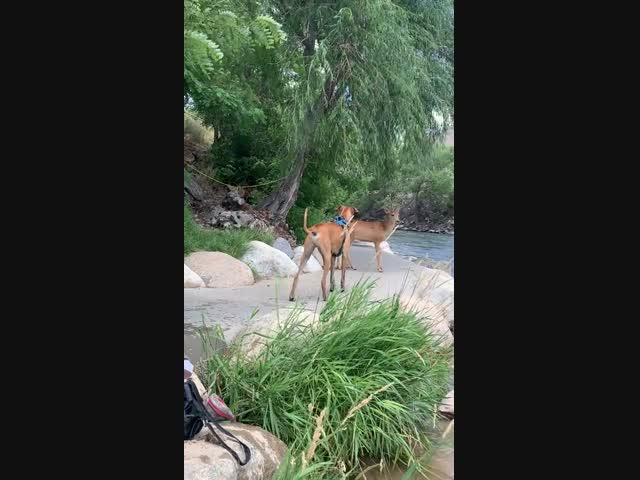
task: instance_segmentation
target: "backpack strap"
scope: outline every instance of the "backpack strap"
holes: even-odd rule
[[[240,466],[244,466],[250,461],[251,457],[251,453],[250,448],[231,433],[225,429],[215,420],[211,419],[210,421],[206,421],[205,424],[220,443],[221,446],[226,450],[233,456]],[[233,441],[239,444],[242,448],[244,452],[245,460],[241,461],[237,453],[222,440],[213,427],[212,423]]]
[[[194,383],[190,380],[185,382],[185,389],[189,397],[193,400],[192,403],[196,411],[195,413],[203,422],[213,434],[223,448],[231,454],[241,467],[250,462],[251,454],[250,448],[231,433],[222,427],[213,417],[205,407],[202,399]],[[245,460],[241,461],[237,453],[225,443],[214,429],[212,423],[216,427],[233,441],[239,444],[242,448],[244,452]]]

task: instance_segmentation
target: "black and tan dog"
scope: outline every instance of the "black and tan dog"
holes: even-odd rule
[[[350,219],[345,220],[343,226],[333,222],[320,223],[307,228],[307,209],[305,209],[303,227],[307,235],[304,242],[304,251],[301,258],[298,271],[294,278],[289,297],[290,302],[294,300],[298,278],[314,250],[318,249],[323,259],[323,273],[321,281],[323,300],[327,299],[326,277],[330,270],[330,291],[333,291],[335,286],[334,279],[334,269],[336,258],[340,257],[343,253],[345,242],[349,241],[351,231],[357,222],[350,225]],[[345,286],[345,267],[344,262],[341,262],[341,289],[344,290]]]

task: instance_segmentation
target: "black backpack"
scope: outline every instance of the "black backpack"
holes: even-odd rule
[[[251,455],[249,447],[228,431],[221,426],[218,422],[205,407],[202,399],[195,385],[191,380],[184,381],[184,440],[190,440],[202,430],[202,428],[206,425],[222,447],[228,451],[241,466],[245,465],[249,462]],[[232,440],[240,445],[244,451],[245,461],[241,461],[237,453],[224,442],[215,430],[214,426]]]

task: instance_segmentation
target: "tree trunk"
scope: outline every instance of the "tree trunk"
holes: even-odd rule
[[[321,101],[320,99],[316,105],[309,109],[305,115],[304,122],[304,127],[302,131],[303,138],[297,151],[294,157],[294,162],[289,173],[279,185],[269,195],[258,207],[268,210],[277,222],[284,222],[287,216],[289,211],[297,199],[300,184],[308,162],[308,153],[312,137],[319,120],[320,115],[322,115]]]
[[[291,208],[297,199],[299,188],[308,160],[308,152],[311,140],[319,120],[319,116],[323,114],[322,99],[318,99],[315,105],[309,108],[305,115],[302,133],[303,137],[298,150],[294,156],[294,162],[289,173],[281,183],[269,195],[258,207],[269,211],[277,222],[284,222]],[[316,33],[315,22],[311,18],[307,26],[307,35],[302,41],[304,49],[303,55],[307,64],[315,52]]]
[[[259,207],[269,211],[277,222],[284,222],[290,209],[296,201],[300,184],[307,162],[306,148],[304,151],[299,152],[296,156],[295,162],[290,172],[277,188],[272,191],[269,195],[262,203]]]

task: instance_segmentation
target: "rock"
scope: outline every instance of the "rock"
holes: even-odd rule
[[[248,248],[241,260],[251,267],[258,275],[261,279],[269,279],[275,277],[290,277],[295,275],[298,270],[294,262],[285,253],[259,241],[252,241],[248,243]]]
[[[209,223],[216,227],[227,228],[242,228],[244,227],[254,229],[267,229],[268,225],[262,220],[257,218],[249,213],[241,211],[222,211],[217,214],[217,218]]]
[[[185,480],[189,479],[198,480],[202,478],[221,480],[233,479],[244,480],[253,480],[270,479],[277,469],[285,455],[287,447],[283,442],[273,435],[258,427],[234,422],[224,422],[224,428],[234,435],[249,447],[251,451],[251,459],[246,466],[239,466],[228,451],[218,445],[217,441],[208,429],[204,429],[191,441],[184,442]],[[226,442],[230,447],[235,449],[242,458],[243,454],[240,447],[233,442]],[[210,474],[210,477],[193,476],[187,477],[187,474],[192,475]]]
[[[451,390],[446,396],[441,403],[438,409],[442,413],[448,416],[454,417],[454,390]]]
[[[202,188],[198,183],[194,176],[185,174],[184,177],[184,190],[193,200],[200,201],[204,198],[205,194]],[[193,161],[195,158],[191,152],[187,152],[185,148],[185,163]]]
[[[308,260],[304,268],[303,269],[303,273],[311,273],[316,272],[324,270],[323,269],[322,265],[317,261],[313,254]],[[297,266],[299,266],[302,255],[304,251],[304,247],[300,246],[295,248],[294,252],[293,261]]]
[[[278,237],[274,242],[272,246],[277,249],[285,253],[290,258],[294,258],[294,252],[291,247],[288,241],[281,237]]]
[[[426,302],[424,306],[428,307],[430,315],[438,318],[446,320],[450,329],[454,330],[454,280],[452,276],[443,271],[421,267],[415,267],[412,273],[415,284],[415,289],[414,296]]]
[[[244,263],[222,252],[196,252],[191,254],[185,259],[185,263],[203,279],[207,287],[214,288],[224,288],[245,286],[252,285],[254,281],[253,273],[249,267]]]
[[[242,206],[246,204],[246,202],[242,196],[238,192],[234,191],[228,191],[221,203],[223,207],[230,209],[237,209]]]
[[[236,480],[238,477],[238,471],[240,467],[232,456],[222,447],[203,440],[184,441],[184,480],[211,480],[215,479],[226,480]]]
[[[413,296],[405,295],[401,295],[399,299],[402,306],[409,310],[414,311],[430,326],[432,332],[442,337],[443,344],[450,347],[454,342],[454,338],[449,328],[447,317],[441,306],[433,303],[428,299],[419,298],[414,294]]]
[[[324,265],[324,262],[323,258],[318,249],[314,249],[312,256],[316,259],[318,263],[321,267]]]
[[[205,283],[199,275],[194,272],[185,264],[184,267],[184,288],[196,288],[205,287]]]
[[[441,261],[434,260],[430,258],[420,258],[416,259],[414,263],[430,269],[434,269],[443,271],[450,274],[451,269],[452,261],[445,261],[441,260]]]
[[[390,254],[394,254],[394,253],[391,249],[389,243],[385,241],[381,242],[380,247],[382,251]],[[357,245],[367,246],[372,248],[376,248],[375,247],[373,242],[357,241],[352,242]]]
[[[273,337],[286,323],[290,321],[302,326],[307,326],[315,324],[320,317],[317,313],[307,310],[302,310],[294,308],[280,308],[262,316],[254,319],[248,326],[239,331],[233,341],[233,347],[238,347],[249,359],[255,359],[265,344],[269,341],[269,337]]]

